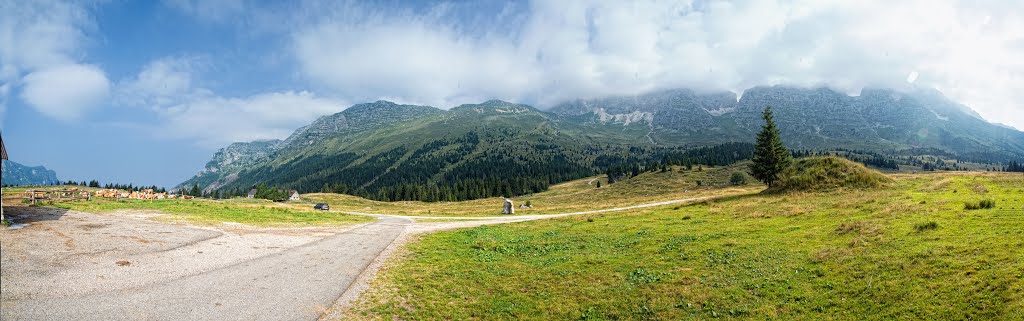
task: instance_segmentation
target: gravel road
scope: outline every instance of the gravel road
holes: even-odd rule
[[[0,231],[3,292],[0,296],[0,316],[4,320],[308,320],[327,319],[357,297],[383,261],[410,234],[457,228],[642,208],[699,200],[695,198],[610,209],[552,215],[464,218],[464,221],[415,223],[413,217],[363,213],[349,214],[376,216],[379,221],[342,230],[311,229],[306,230],[239,232],[233,230],[171,225],[137,218],[124,218],[69,211],[57,219],[36,222],[21,231]],[[64,240],[62,250],[31,248],[37,239]],[[112,228],[108,232],[91,235],[77,229]],[[87,250],[80,250],[76,244],[84,244]],[[61,237],[42,237],[55,233]]]

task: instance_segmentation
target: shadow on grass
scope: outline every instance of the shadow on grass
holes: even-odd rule
[[[706,204],[709,202],[725,202],[756,198],[767,197],[774,196],[771,194],[766,194],[763,192],[755,192],[751,193],[739,194],[723,196],[716,197],[712,197],[706,200],[697,201],[686,205],[697,205]]]

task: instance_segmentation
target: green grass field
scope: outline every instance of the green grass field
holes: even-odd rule
[[[916,175],[891,175],[895,182],[881,189],[762,195],[746,194],[705,203],[490,226],[424,235],[390,263],[347,317],[353,319],[463,319],[608,320],[617,319],[696,320],[713,319],[788,320],[1024,320],[1024,176],[998,173],[940,173]],[[994,200],[992,209],[967,210],[964,203]]]

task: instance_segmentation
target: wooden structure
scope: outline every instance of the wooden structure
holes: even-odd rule
[[[30,200],[31,204],[35,205],[39,201],[59,202],[62,201],[85,200],[91,200],[91,195],[88,191],[74,190],[31,190],[25,193],[25,199]]]
[[[8,160],[8,156],[4,144],[3,145],[2,135],[0,135],[0,162],[2,162],[2,160]],[[0,191],[0,222],[4,219],[2,199],[2,191]],[[0,186],[2,186],[2,179],[0,179]]]

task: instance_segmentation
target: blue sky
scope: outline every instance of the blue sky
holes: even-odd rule
[[[758,85],[828,86],[856,95],[862,87],[932,87],[980,112],[987,119],[1024,129],[1024,11],[1024,3],[1009,1],[801,1],[797,0],[727,1],[414,1],[265,1],[225,0],[101,1],[0,0],[0,126],[13,161],[28,165],[45,165],[66,179],[172,186],[200,170],[215,150],[235,141],[283,138],[302,125],[356,103],[381,99],[445,107],[497,98],[545,107],[566,99],[635,94],[666,88],[737,91]]]

